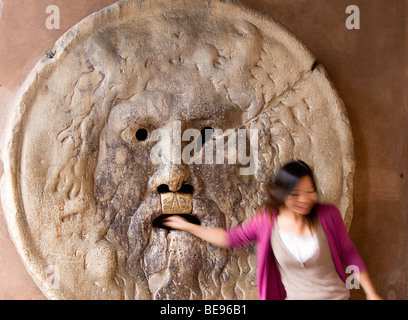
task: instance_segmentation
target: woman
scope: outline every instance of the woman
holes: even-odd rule
[[[312,171],[303,161],[293,161],[284,166],[278,173],[274,183],[267,183],[265,188],[267,199],[255,215],[246,223],[240,226],[229,229],[206,227],[192,224],[177,216],[171,216],[165,219],[163,224],[174,229],[185,230],[217,246],[225,248],[233,248],[257,241],[257,275],[259,299],[350,299],[350,291],[345,284],[347,279],[342,263],[359,271],[359,282],[365,292],[367,299],[380,299],[371,282],[364,264],[349,237],[339,210],[333,205],[321,204],[317,202],[317,196],[316,187]]]

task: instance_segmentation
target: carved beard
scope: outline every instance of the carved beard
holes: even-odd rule
[[[217,297],[221,288],[221,275],[227,265],[229,254],[227,250],[216,247],[187,232],[176,230],[169,231],[151,226],[152,222],[159,215],[160,199],[156,194],[142,200],[136,211],[127,223],[118,224],[118,221],[127,221],[117,214],[109,230],[113,231],[117,240],[126,253],[126,270],[135,282],[135,299],[211,299],[212,296]],[[200,220],[202,225],[225,227],[225,216],[214,202],[207,199],[193,198],[193,210],[192,214]]]

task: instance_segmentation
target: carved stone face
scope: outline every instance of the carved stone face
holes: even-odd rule
[[[223,131],[242,126],[242,113],[240,108],[215,92],[211,91],[211,82],[197,78],[193,86],[186,84],[183,92],[171,93],[161,91],[166,83],[160,83],[160,87],[151,88],[113,107],[100,136],[98,163],[94,174],[98,209],[104,217],[110,221],[111,242],[118,241],[121,247],[125,249],[126,263],[126,270],[138,283],[146,288],[138,298],[175,299],[201,299],[207,296],[211,290],[217,292],[221,287],[219,283],[213,283],[213,279],[218,279],[225,268],[229,254],[226,250],[218,249],[185,232],[169,231],[152,227],[153,220],[162,214],[177,213],[190,214],[199,219],[203,225],[226,227],[226,213],[221,210],[229,203],[227,214],[237,211],[240,197],[239,186],[239,166],[228,164],[195,164],[189,165],[184,163],[152,164],[151,151],[158,142],[152,138],[154,130],[161,129],[167,130],[170,136],[192,129],[199,131],[205,128],[219,129]],[[186,74],[197,71],[191,70],[179,70]],[[205,153],[207,146],[204,142],[201,153]],[[181,143],[181,150],[190,142]],[[137,133],[145,129],[143,136]]]
[[[219,249],[187,233],[153,227],[153,221],[162,214],[182,213],[197,217],[204,226],[233,227],[250,218],[263,199],[262,184],[284,163],[295,158],[305,160],[315,171],[319,200],[332,202],[339,206],[347,225],[351,222],[351,200],[354,166],[352,137],[345,109],[322,66],[312,69],[314,58],[299,41],[277,23],[239,5],[225,1],[126,1],[119,2],[81,22],[62,37],[55,46],[52,59],[46,57],[38,64],[22,89],[8,133],[8,147],[4,157],[5,171],[2,195],[7,221],[15,243],[30,272],[48,297],[60,299],[256,299],[256,254],[252,247],[237,251]],[[223,161],[188,161],[181,155],[204,156],[218,153],[217,141],[221,143]],[[194,147],[198,136],[206,127],[218,132],[199,148]],[[154,155],[164,157],[167,144],[172,151],[169,161],[157,162]],[[163,132],[170,136],[169,140],[163,139]],[[249,163],[242,161],[249,154]]]

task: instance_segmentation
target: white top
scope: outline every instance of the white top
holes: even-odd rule
[[[286,299],[291,300],[308,300],[349,299],[350,293],[345,284],[338,274],[333,261],[329,244],[324,231],[320,223],[319,223],[311,236],[300,236],[280,231],[279,228],[273,228],[271,236],[271,244],[272,248],[286,293]]]
[[[278,227],[278,233],[284,245],[297,261],[303,263],[313,256],[318,248],[318,240],[316,234],[304,236],[298,235],[292,233],[288,233],[281,231]]]

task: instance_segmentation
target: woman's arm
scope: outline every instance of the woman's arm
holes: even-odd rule
[[[216,227],[208,227],[200,226],[190,223],[179,216],[170,216],[163,220],[163,224],[174,229],[185,230],[219,247],[226,248],[230,248],[230,249],[243,246],[257,240],[259,232],[263,230],[270,222],[267,211],[261,214],[257,214],[241,225],[227,229]]]
[[[359,274],[359,282],[363,289],[365,293],[367,300],[380,300],[382,299],[377,293],[371,281],[365,265],[351,239],[350,238],[341,216],[340,212],[337,207],[331,207],[335,210],[331,216],[333,220],[335,228],[336,233],[339,241],[339,245],[343,261],[344,261],[346,265],[354,265],[358,267],[360,271]]]
[[[222,228],[214,227],[206,227],[194,224],[191,223],[179,216],[169,216],[168,218],[164,219],[162,223],[166,226],[175,229],[187,231],[208,242],[218,247],[225,248],[230,248],[229,237],[227,231]]]
[[[382,299],[377,293],[373,285],[367,272],[365,271],[359,273],[359,282],[363,289],[365,293],[367,301],[368,300],[382,300]]]

